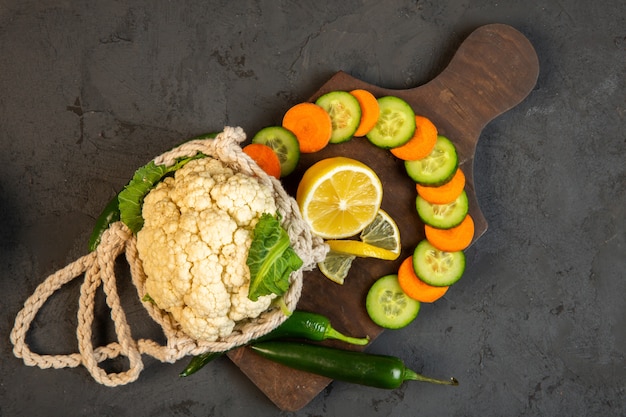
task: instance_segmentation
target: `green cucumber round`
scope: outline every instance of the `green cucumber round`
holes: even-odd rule
[[[414,134],[416,129],[415,114],[413,110],[409,104],[401,98],[393,96],[385,96],[378,99],[379,107],[379,117],[377,123],[371,131],[366,134],[369,141],[376,146],[384,149],[388,149],[400,146],[404,144],[410,140]]]
[[[464,272],[466,263],[465,256],[463,251],[451,252],[440,251],[426,240],[422,240],[416,247],[413,254],[413,266],[416,274],[421,280],[430,285],[439,287],[452,285],[460,279]]]
[[[281,177],[288,175],[295,169],[299,161],[300,153],[299,143],[295,135],[290,131],[280,126],[270,126],[262,129],[252,138],[252,143],[256,143],[266,145],[273,149],[279,158],[281,169]]]
[[[416,208],[419,216],[423,223],[430,226],[441,229],[449,229],[459,225],[463,221],[467,214],[469,209],[469,201],[465,189],[453,202],[446,204],[434,204],[427,201],[418,195],[416,199]]]
[[[420,302],[407,296],[399,285],[397,274],[391,274],[379,278],[371,287],[366,297],[366,311],[373,322],[382,327],[390,329],[398,329],[406,326],[416,318],[419,312],[421,306]]]
[[[455,145],[445,136],[439,135],[433,149],[429,155],[422,159],[405,161],[405,168],[410,178],[420,185],[429,186],[439,186],[448,182],[454,175],[458,166],[458,156]]]
[[[341,143],[351,139],[359,126],[361,117],[361,108],[357,99],[351,94],[345,91],[333,91],[323,95],[317,99],[315,103],[324,109],[330,115],[332,126],[332,132],[329,143]]]

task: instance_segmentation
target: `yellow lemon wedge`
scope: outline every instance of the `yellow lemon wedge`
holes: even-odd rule
[[[381,181],[374,171],[364,163],[350,158],[338,156],[324,159],[311,166],[304,174],[299,184],[296,194],[296,199],[304,220],[308,223],[313,233],[325,239],[341,239],[356,235],[375,219],[382,201],[383,189]]]
[[[381,208],[372,222],[364,228],[360,235],[360,240],[371,245],[381,248],[389,250],[398,255],[400,254],[401,248],[400,232],[396,223],[390,215]]]
[[[327,240],[326,242],[331,250],[338,253],[348,255],[353,255],[359,257],[364,257],[375,258],[385,260],[394,260],[398,258],[399,254],[390,250],[381,248],[361,241],[343,239],[345,240]]]
[[[343,254],[330,250],[323,261],[318,263],[318,267],[324,276],[325,276],[332,281],[338,284],[343,284],[349,272],[352,262],[356,257],[355,255]]]
[[[364,228],[360,235],[361,241],[345,240],[331,240],[325,241],[331,249],[324,260],[318,264],[318,268],[328,279],[342,285],[347,277],[353,261],[357,257],[374,257],[386,260],[395,260],[400,254],[401,249],[400,232],[396,223],[388,213],[380,209],[372,222]]]

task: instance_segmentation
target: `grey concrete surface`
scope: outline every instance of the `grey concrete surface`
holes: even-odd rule
[[[626,5],[622,0],[502,1],[466,0],[440,1],[201,1],[133,0],[127,1],[1,0],[0,15],[0,416],[350,416],[626,416],[626,137],[625,133]],[[289,106],[305,99],[339,69],[383,87],[406,88],[426,83],[444,69],[460,42],[476,27],[490,23],[506,23],[520,30],[534,44],[542,67],[536,87],[523,103],[489,123],[481,135],[474,165],[479,201],[489,223],[488,231],[468,252],[468,272],[439,303],[423,307],[419,319],[403,330],[385,332],[369,350],[399,356],[416,370],[439,376],[455,375],[462,383],[456,389],[409,382],[393,392],[335,382],[298,413],[280,412],[228,359],[218,360],[196,377],[182,380],[177,377],[183,363],[164,364],[148,359],[138,382],[112,389],[96,384],[83,368],[53,370],[28,367],[13,356],[8,334],[24,301],[47,275],[86,253],[86,244],[94,219],[110,197],[125,184],[136,167],[190,136],[236,124],[251,132],[277,121]],[[29,337],[33,347],[52,354],[74,352],[78,283],[71,283],[44,308]],[[112,331],[104,318],[100,319],[104,337]],[[137,333],[152,334],[155,330],[146,324]],[[140,322],[142,312],[135,309],[131,315]]]

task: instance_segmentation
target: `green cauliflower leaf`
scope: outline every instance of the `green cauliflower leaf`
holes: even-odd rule
[[[253,239],[249,251],[247,262],[250,272],[250,285],[248,298],[253,301],[257,301],[259,296],[274,294],[281,296],[286,293],[289,287],[289,278],[291,273],[302,267],[303,262],[292,248],[288,234],[282,227],[278,218],[266,213],[262,215],[253,232]]]
[[[140,231],[143,226],[142,207],[144,198],[155,185],[167,175],[174,172],[192,160],[204,157],[206,156],[200,153],[191,157],[180,158],[171,166],[157,165],[152,161],[138,169],[130,181],[118,195],[120,219],[134,233]]]

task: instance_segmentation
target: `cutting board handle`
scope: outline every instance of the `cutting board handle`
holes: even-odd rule
[[[485,125],[499,115],[519,104],[534,88],[539,74],[539,64],[535,50],[527,38],[514,28],[504,24],[490,24],[477,29],[464,40],[448,65],[438,76],[426,84],[407,91],[410,96],[418,96],[432,104],[436,103],[434,110],[438,116],[445,119],[447,125],[458,127],[471,134],[472,142],[476,142],[481,131]]]

